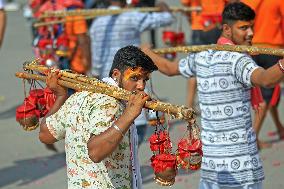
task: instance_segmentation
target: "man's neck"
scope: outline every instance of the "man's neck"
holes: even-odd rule
[[[218,39],[217,44],[220,45],[235,45],[232,41],[232,40],[228,38],[223,35],[220,35],[222,36]]]

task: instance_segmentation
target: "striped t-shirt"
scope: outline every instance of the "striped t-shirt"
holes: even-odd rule
[[[264,178],[264,174],[261,161],[258,152],[255,133],[252,128],[251,107],[250,100],[251,76],[254,70],[258,68],[254,61],[247,55],[234,52],[209,50],[198,53],[190,54],[187,58],[183,59],[179,62],[179,70],[181,74],[187,77],[195,76],[197,79],[198,93],[201,112],[201,120],[202,130],[201,135],[204,155],[202,160],[201,175],[201,179],[220,185],[233,187],[261,182]]]

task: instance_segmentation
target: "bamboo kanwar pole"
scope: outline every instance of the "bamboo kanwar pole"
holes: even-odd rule
[[[87,9],[89,10],[83,9],[75,10],[71,10],[65,11],[67,10],[50,11],[46,11],[43,15],[39,17],[40,19],[44,18],[48,18],[52,17],[54,18],[58,17],[75,16],[87,16],[94,15],[92,16],[112,15],[119,14],[127,12],[135,11],[140,12],[157,12],[161,11],[159,7],[146,7],[142,8],[131,8],[111,9]],[[203,9],[199,6],[195,6],[191,7],[169,7],[170,11],[175,12],[185,12],[200,11]]]
[[[85,19],[92,19],[99,16],[112,15],[120,14],[126,12],[136,11],[143,12],[154,12],[159,11],[161,10],[157,7],[147,7],[143,8],[128,8],[115,10],[109,9],[96,9],[82,10],[62,11],[50,11],[41,16],[40,19],[49,18],[61,18],[60,20],[44,21],[35,23],[33,27],[38,27],[50,25],[59,24],[64,23],[68,21],[75,21]],[[196,11],[201,11],[201,7],[170,7],[170,10],[174,12],[181,11],[185,12]],[[72,15],[73,16],[81,16],[78,18],[79,17],[72,18]],[[64,18],[68,16],[69,17],[70,16],[71,18],[66,19]]]
[[[33,25],[33,26],[37,28],[38,27],[51,25],[60,24],[64,23],[68,21],[69,22],[70,20],[70,22],[74,21],[83,20],[93,19],[95,17],[93,16],[83,16],[85,17],[73,18],[65,19],[55,20],[44,22],[38,22]]]
[[[58,84],[66,87],[74,89],[74,90],[83,91],[83,90],[93,92],[105,94],[111,96],[120,100],[128,100],[132,92],[117,87],[109,85],[98,80],[75,74],[71,73],[67,73],[61,70],[62,75],[63,75],[62,79],[59,79]],[[195,113],[193,109],[182,106],[173,105],[169,103],[166,103],[158,101],[148,101],[144,104],[146,108],[171,114],[176,118],[179,119],[191,120],[195,117]],[[16,72],[16,76],[20,78],[40,80],[45,82],[46,76],[41,76],[41,75],[25,73],[21,72]],[[48,68],[42,66],[38,66],[41,68],[37,69],[45,72]],[[36,66],[33,66],[33,70],[36,70]],[[66,77],[68,75],[74,78]],[[77,76],[78,77],[74,77],[74,75]]]
[[[251,46],[235,45],[195,45],[191,46],[186,46],[174,47],[166,48],[154,49],[154,52],[158,54],[173,53],[173,52],[184,53],[198,52],[207,50],[212,49],[210,50],[225,51],[230,51],[243,53],[247,53],[252,55],[261,54],[273,55],[278,56],[283,56],[284,58],[284,49],[267,48]]]

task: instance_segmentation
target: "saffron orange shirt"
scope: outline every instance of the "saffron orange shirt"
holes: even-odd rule
[[[254,29],[254,33],[253,44],[258,46],[271,47],[283,47],[284,45],[284,30],[283,26],[284,18],[284,4],[283,0],[241,0],[255,10],[256,14]]]
[[[191,24],[192,30],[203,30],[204,28],[203,24],[202,23],[202,15],[212,15],[216,16],[217,15],[221,15],[226,4],[228,0],[181,0],[181,3],[186,6],[200,6],[202,7],[202,11],[200,12],[193,11],[191,14]]]
[[[72,17],[66,17],[66,20],[71,20],[69,21],[67,21],[65,25],[65,30],[67,35],[69,39],[69,47],[72,53],[73,52],[74,53],[71,62],[71,69],[79,73],[80,73],[84,74],[86,71],[82,63],[83,56],[82,51],[82,49],[78,48],[77,47],[77,35],[83,34],[87,33],[87,29],[88,31],[86,20],[79,16],[74,16]],[[75,21],[70,21],[73,20],[74,19]]]

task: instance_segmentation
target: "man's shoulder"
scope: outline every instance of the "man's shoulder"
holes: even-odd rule
[[[244,53],[228,51],[212,51],[208,54],[212,54],[210,55],[215,59],[224,61],[237,62],[241,59],[241,58],[246,57],[250,59],[252,58],[248,55]]]
[[[70,96],[69,99],[69,100],[74,101],[82,101],[86,99],[90,102],[93,103],[95,103],[100,102],[98,103],[107,102],[111,102],[115,103],[118,101],[113,97],[109,96],[105,94],[98,93],[86,91],[80,91],[82,92],[77,92]]]

